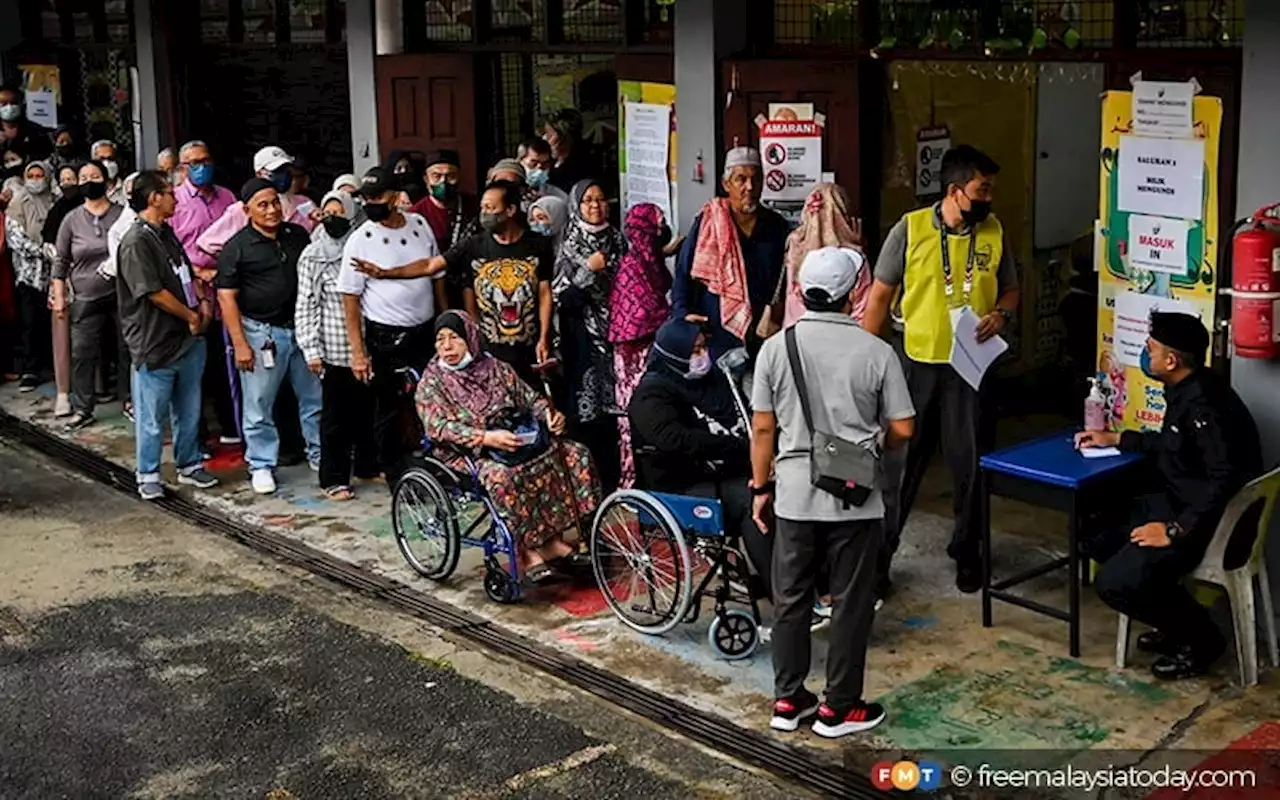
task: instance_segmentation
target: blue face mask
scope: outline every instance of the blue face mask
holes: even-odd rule
[[[1160,381],[1160,377],[1154,374],[1152,365],[1151,356],[1149,349],[1144,348],[1141,353],[1140,358],[1140,367],[1143,373],[1150,379]]]
[[[537,223],[530,223],[530,229],[531,231],[540,235],[549,237],[553,235],[553,230],[548,224],[539,222]]]
[[[292,169],[287,165],[272,172],[269,179],[277,191],[282,193],[287,191],[292,186]]]
[[[213,179],[213,166],[209,164],[194,164],[188,166],[187,174],[189,179],[194,186],[201,187],[205,187],[211,184]]]
[[[527,171],[526,178],[527,185],[534,189],[541,189],[548,183],[549,177],[549,171],[542,169],[533,169]]]

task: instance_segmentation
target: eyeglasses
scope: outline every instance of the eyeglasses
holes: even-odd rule
[[[581,202],[582,205],[590,205],[603,206],[608,204],[608,201],[604,198],[584,198]]]

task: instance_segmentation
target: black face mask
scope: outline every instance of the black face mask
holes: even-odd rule
[[[972,227],[984,221],[990,214],[992,209],[992,205],[991,201],[976,200],[968,197],[970,205],[970,209],[961,211],[962,219],[967,226]]]
[[[75,151],[74,145],[67,144],[67,145],[56,145],[56,151],[59,156],[63,158],[70,158],[74,155]]]
[[[351,223],[349,219],[341,216],[330,216],[324,218],[322,222],[325,230],[332,239],[341,239],[349,232]]]
[[[63,185],[61,188],[63,196],[69,199],[75,200],[80,198],[81,194],[79,184],[71,184],[69,185]]]
[[[368,219],[376,223],[380,223],[388,219],[391,215],[391,206],[387,203],[376,203],[366,202],[363,207],[366,215]]]
[[[91,200],[98,200],[104,198],[107,193],[107,187],[105,182],[98,182],[92,181],[80,185],[80,190],[86,199]]]

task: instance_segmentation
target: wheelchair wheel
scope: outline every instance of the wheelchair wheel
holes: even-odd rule
[[[429,580],[442,581],[451,576],[457,566],[461,543],[453,503],[448,493],[437,479],[427,469],[416,467],[404,473],[394,489],[392,501],[392,521],[398,547],[410,567]]]
[[[641,491],[621,490],[608,497],[598,510],[590,539],[591,560],[596,579],[607,603],[624,624],[642,633],[656,636],[669,631],[684,619],[693,601],[692,593],[694,576],[691,554],[683,533],[668,509],[649,494]]]
[[[484,579],[484,590],[489,599],[497,603],[505,605],[515,603],[519,598],[519,585],[511,579],[509,575],[502,571],[489,568],[486,571]]]
[[[757,648],[760,642],[760,634],[759,627],[752,615],[740,609],[733,609],[717,615],[711,624],[708,634],[708,639],[711,646],[725,660],[739,660],[750,656]]]

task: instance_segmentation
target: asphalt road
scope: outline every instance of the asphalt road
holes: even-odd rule
[[[61,471],[31,452],[0,443],[0,746],[0,798],[431,798],[797,798],[801,794],[648,725],[545,675],[445,639],[420,623],[292,568],[282,566],[126,496]]]

